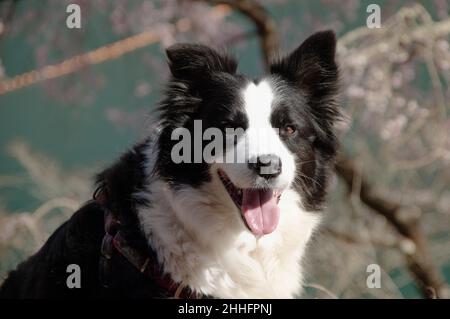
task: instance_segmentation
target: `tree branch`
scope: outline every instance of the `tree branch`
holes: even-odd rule
[[[408,267],[415,279],[423,295],[428,298],[440,297],[443,293],[445,286],[437,269],[430,261],[426,247],[426,239],[419,225],[419,220],[416,218],[403,218],[401,212],[408,211],[408,207],[405,207],[398,203],[384,198],[375,191],[365,176],[357,170],[353,162],[349,159],[342,157],[336,164],[335,168],[337,173],[345,183],[351,192],[354,179],[357,178],[361,181],[359,195],[361,201],[375,212],[384,217],[397,232],[405,238],[411,240],[414,245],[413,250],[405,249],[401,251],[405,255]]]
[[[255,25],[258,36],[263,57],[264,66],[267,70],[269,68],[270,62],[279,49],[279,43],[276,25],[274,20],[270,16],[265,8],[255,1],[249,0],[196,0],[206,2],[213,5],[218,4],[224,4],[229,6],[236,11],[240,12],[243,15]]]

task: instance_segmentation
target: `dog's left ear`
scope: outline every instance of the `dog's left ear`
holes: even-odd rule
[[[203,45],[195,44],[175,44],[166,49],[170,69],[173,76],[178,79],[190,81],[191,80],[195,80],[216,72],[224,72],[233,74],[236,72],[237,64],[235,60],[228,55],[220,53],[215,50]]]
[[[299,88],[304,90],[310,98],[322,98],[328,95],[335,94],[338,82],[338,69],[335,61],[336,41],[336,37],[333,31],[329,30],[316,33],[308,38],[295,50],[288,56],[277,61],[272,64],[270,69],[272,74],[277,74],[288,80]]]

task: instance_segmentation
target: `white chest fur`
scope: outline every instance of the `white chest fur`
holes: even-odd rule
[[[147,197],[152,203],[150,207],[140,207],[139,212],[141,226],[149,241],[156,251],[160,262],[176,282],[181,282],[201,293],[221,298],[291,298],[301,292],[302,274],[301,258],[304,254],[307,242],[319,221],[319,215],[303,211],[299,203],[299,195],[292,190],[285,190],[279,203],[281,214],[279,225],[274,232],[258,239],[245,228],[239,213],[218,179],[214,178],[212,182],[199,189],[195,189],[187,187],[174,193],[163,182],[156,180],[150,184],[148,193],[138,195]]]

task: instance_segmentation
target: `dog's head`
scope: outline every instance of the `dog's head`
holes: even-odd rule
[[[315,33],[289,55],[271,64],[270,74],[255,80],[236,73],[237,64],[233,58],[202,45],[177,44],[166,49],[172,76],[167,89],[167,96],[161,106],[162,129],[159,144],[160,154],[157,167],[160,175],[166,179],[174,189],[185,186],[197,187],[211,181],[214,176],[218,176],[229,194],[229,198],[242,212],[247,225],[253,233],[260,235],[272,232],[277,225],[279,216],[278,202],[284,190],[291,187],[301,194],[303,206],[308,210],[317,210],[323,202],[328,178],[337,147],[333,125],[339,114],[336,101],[338,74],[335,58],[336,39],[332,31]]]

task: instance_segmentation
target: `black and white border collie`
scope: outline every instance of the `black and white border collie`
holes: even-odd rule
[[[308,240],[321,219],[320,213],[337,148],[334,125],[339,115],[336,99],[338,84],[338,73],[335,57],[336,38],[332,31],[315,33],[289,55],[273,63],[269,74],[259,79],[250,79],[236,72],[237,64],[233,58],[203,45],[178,44],[166,49],[171,75],[164,100],[160,104],[158,122],[152,135],[122,156],[120,160],[100,174],[98,182],[107,194],[107,202],[101,205],[95,202],[86,204],[55,232],[40,251],[11,272],[0,291],[1,297],[172,297],[157,281],[141,273],[120,256],[115,256],[109,266],[109,284],[100,283],[100,251],[105,232],[103,205],[107,206],[119,222],[122,234],[129,246],[138,251],[151,250],[163,272],[176,287],[187,287],[195,294],[220,298],[292,298],[302,292],[302,260]],[[173,150],[178,142],[172,134],[179,127],[194,134],[195,121],[201,121],[203,132],[209,128],[217,128],[225,134],[226,128],[241,128],[245,131],[211,161],[173,161]],[[79,265],[81,272],[81,288],[69,289],[66,284],[68,263]],[[243,155],[244,161],[220,161],[216,159],[231,151]],[[254,132],[264,130],[264,138]],[[207,142],[202,140],[201,151]]]

